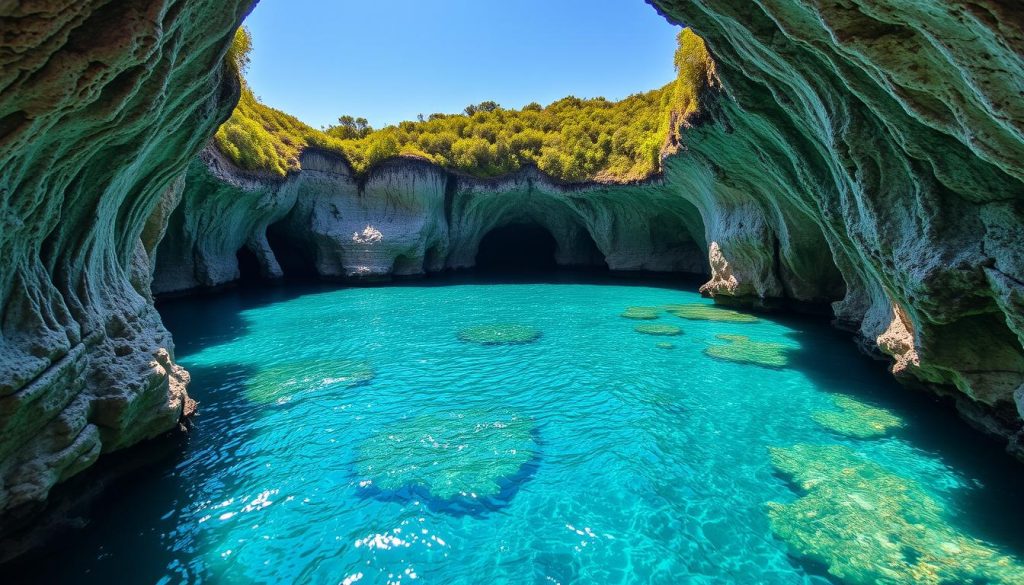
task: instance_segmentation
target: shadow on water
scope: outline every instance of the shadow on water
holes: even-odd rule
[[[245,366],[229,364],[210,368],[190,367],[192,381],[190,392],[202,405],[188,432],[170,441],[159,439],[102,458],[95,468],[58,488],[77,492],[84,485],[103,481],[102,489],[82,513],[82,527],[55,542],[53,548],[60,551],[61,562],[55,563],[48,557],[32,556],[14,566],[0,569],[0,583],[74,583],[87,575],[89,580],[120,583],[130,574],[130,582],[155,583],[171,574],[182,582],[201,582],[208,576],[194,554],[202,536],[196,522],[188,517],[203,497],[223,487],[195,483],[192,477],[202,477],[204,468],[223,464],[223,460],[234,457],[239,447],[248,443],[257,430],[250,420],[259,417],[242,397],[216,397],[212,394],[236,387],[239,377],[245,378],[253,373]],[[4,579],[6,569],[17,579]]]
[[[819,318],[799,316],[769,316],[770,320],[793,329],[787,336],[800,346],[790,353],[788,368],[799,371],[820,387],[840,389],[833,394],[842,394],[889,410],[904,420],[905,426],[890,432],[888,436],[905,441],[917,450],[929,454],[971,481],[948,496],[950,521],[970,535],[992,543],[1024,558],[1024,498],[1024,466],[1003,450],[1001,443],[980,433],[959,417],[949,400],[899,384],[888,371],[888,364],[852,349],[853,341],[851,334],[835,329]]]

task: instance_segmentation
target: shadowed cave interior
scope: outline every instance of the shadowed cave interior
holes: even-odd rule
[[[487,233],[481,240],[476,258],[476,269],[493,272],[554,270],[559,267],[557,256],[559,249],[558,242],[549,230],[535,223],[517,222],[498,227]],[[572,244],[575,249],[573,255],[563,264],[570,266],[585,266],[591,268],[607,268],[602,255],[593,241],[584,230],[580,230],[580,234]]]
[[[261,280],[263,277],[258,258],[247,245],[241,247],[236,253],[239,271],[239,281],[245,283],[252,283]]]

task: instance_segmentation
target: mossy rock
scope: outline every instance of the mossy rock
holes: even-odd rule
[[[767,505],[771,529],[797,554],[827,567],[828,572],[846,583],[871,584],[915,584],[936,585],[949,583],[1024,584],[1024,566],[1019,559],[1007,555],[992,545],[963,533],[949,523],[944,508],[915,482],[863,458],[844,445],[805,445],[770,449],[771,460],[776,469],[794,481],[805,493],[795,501],[787,504],[772,502]]]
[[[714,305],[695,303],[693,304],[681,304],[667,305],[665,308],[668,313],[684,319],[739,323],[756,323],[761,320],[756,316],[729,309],[722,308]]]
[[[540,338],[542,332],[532,327],[515,324],[491,324],[470,327],[459,331],[458,336],[461,341],[489,345],[530,343]]]
[[[498,495],[505,481],[515,476],[537,454],[533,422],[513,412],[494,413],[483,409],[441,414],[422,415],[395,421],[366,440],[359,446],[358,473],[376,489],[392,492],[407,488],[425,489],[432,497],[445,500],[461,497],[486,497]]]
[[[637,325],[634,331],[644,334],[658,336],[675,336],[680,335],[684,332],[680,328],[672,325],[653,324]]]
[[[656,307],[628,307],[621,315],[621,317],[638,320],[653,320],[659,318],[659,309]]]
[[[722,345],[712,345],[705,349],[705,354],[711,357],[741,363],[745,363],[775,368],[780,368],[788,365],[791,348],[785,345],[776,343],[753,341],[748,336],[720,334],[715,337],[729,343]]]
[[[839,410],[818,411],[812,414],[812,419],[820,425],[834,432],[855,438],[863,439],[884,436],[892,429],[903,427],[904,421],[887,410],[871,406],[851,398],[843,396],[836,396],[832,398]]]
[[[263,403],[271,403],[289,399],[299,393],[310,392],[332,388],[349,388],[373,380],[374,371],[369,362],[358,360],[311,359],[284,363],[261,369],[246,382],[246,397],[253,401]]]
[[[665,342],[660,342],[656,344],[656,348],[668,350],[675,349],[676,347],[677,346],[673,343]]]

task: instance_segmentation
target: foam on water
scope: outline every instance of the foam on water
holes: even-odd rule
[[[892,555],[903,563],[895,575],[962,576],[952,555],[962,549],[982,568],[1016,569],[1022,546],[1022,476],[1011,461],[929,400],[895,385],[879,365],[857,354],[854,345],[822,323],[701,310],[698,294],[666,286],[615,282],[491,283],[462,278],[375,288],[297,287],[177,301],[162,307],[202,411],[182,453],[119,491],[100,519],[40,574],[88,583],[130,582],[310,583],[822,583],[873,577],[874,557],[850,565],[849,555]],[[888,506],[903,516],[895,526],[908,535],[922,509],[932,524],[916,533],[929,550],[850,544],[865,506]],[[636,333],[626,311],[685,304],[685,334],[664,340]],[[461,342],[459,331],[489,325],[500,319],[541,333],[529,343],[493,345]],[[822,426],[847,412],[884,426],[885,436],[858,439]],[[813,506],[845,523],[817,541],[805,515]],[[905,486],[912,498],[895,500],[855,492],[875,486]],[[854,468],[853,478],[825,465],[817,476],[807,476],[804,456]],[[888,520],[863,516],[863,532],[883,531]],[[926,561],[937,558],[946,564],[931,573]]]

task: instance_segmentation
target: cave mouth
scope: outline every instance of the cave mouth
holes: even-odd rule
[[[303,246],[290,235],[286,227],[276,224],[269,225],[266,233],[269,246],[277,260],[285,279],[306,280],[313,280],[319,276],[312,256]]]
[[[262,279],[263,277],[261,266],[259,260],[254,252],[247,246],[242,246],[236,253],[236,259],[238,264],[239,274],[238,280],[243,283],[248,282],[254,282]]]
[[[555,270],[558,266],[555,255],[558,245],[553,235],[546,229],[536,224],[522,223],[513,223],[493,229],[484,236],[480,243],[475,263],[477,268],[484,271],[513,271],[518,272]]]

